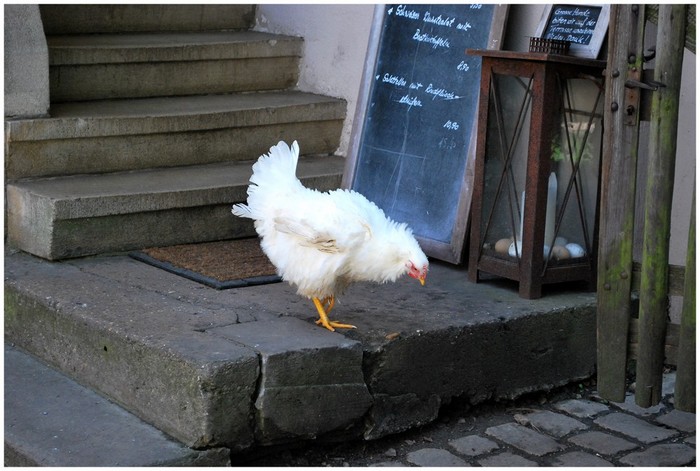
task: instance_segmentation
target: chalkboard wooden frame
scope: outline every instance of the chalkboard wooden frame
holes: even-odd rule
[[[449,241],[435,239],[413,227],[414,234],[425,252],[428,256],[455,264],[461,263],[464,256],[468,221],[474,177],[473,171],[476,148],[476,137],[478,105],[478,99],[473,111],[473,124],[470,129],[464,130],[467,143],[467,153],[465,167],[462,173],[454,176],[460,192],[450,197],[456,207],[456,218],[452,226]],[[373,115],[369,103],[380,57],[380,47],[385,17],[385,5],[376,5],[370,35],[363,76],[351,133],[350,144],[341,187],[348,189],[353,188],[357,174],[357,170],[363,157],[361,151],[363,131],[368,118]],[[486,45],[487,49],[500,49],[503,41],[508,12],[508,5],[495,5]],[[472,84],[478,97],[480,79],[478,75]],[[446,188],[435,188],[434,192],[444,192]],[[369,199],[374,201],[373,194],[364,194]],[[409,8],[417,5],[409,4]],[[463,6],[469,9],[469,4]]]
[[[600,8],[600,12],[592,34],[588,44],[579,44],[575,42],[571,42],[569,49],[569,54],[578,57],[593,59],[597,59],[608,30],[610,11],[610,4],[550,4],[545,7],[536,31],[536,37],[548,39],[557,39],[546,33],[550,27],[553,19],[556,15],[556,7],[573,7],[578,9],[593,8]]]

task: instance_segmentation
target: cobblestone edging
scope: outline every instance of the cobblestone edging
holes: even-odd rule
[[[383,460],[368,464],[372,466],[548,466],[687,466],[695,463],[695,434],[696,414],[678,411],[672,408],[672,396],[667,396],[665,402],[645,410],[637,406],[631,393],[624,403],[606,403],[583,399],[570,399],[543,406],[538,409],[513,411],[491,419],[505,422],[484,429],[447,440],[446,447],[425,446],[388,460],[386,455]],[[676,376],[668,374],[666,384],[671,390]],[[391,456],[396,451],[388,451]]]
[[[676,375],[672,372],[664,377],[664,402],[645,410],[634,404],[634,395],[629,393],[624,403],[610,403],[599,398],[595,391],[577,394],[520,401],[513,407],[495,405],[487,410],[474,409],[444,417],[420,430],[372,442],[339,445],[317,444],[313,449],[289,451],[264,460],[264,465],[361,466],[381,467],[426,466],[436,467],[451,466],[566,466],[571,467],[594,466],[691,466],[695,464],[695,432],[696,414],[674,410],[672,393]]]

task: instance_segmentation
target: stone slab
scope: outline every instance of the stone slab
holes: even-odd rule
[[[229,29],[249,29],[254,23],[255,11],[254,4],[236,4],[216,5],[212,4],[172,5],[149,4],[145,5],[131,4],[109,5],[48,5],[41,5],[42,20],[47,34],[112,33],[121,33],[131,31],[191,31]]]
[[[550,460],[552,466],[561,467],[609,467],[614,466],[610,462],[595,455],[579,451],[574,451],[562,454]]]
[[[577,399],[568,400],[559,402],[554,405],[555,408],[570,415],[580,418],[592,418],[603,412],[606,412],[610,409],[604,404],[588,400]]]
[[[620,462],[626,465],[648,467],[672,467],[686,466],[692,463],[696,458],[696,452],[694,448],[681,444],[659,444],[650,447],[644,451],[631,453],[621,458]]]
[[[502,425],[491,427],[486,430],[486,434],[504,442],[530,455],[539,457],[562,450],[564,447],[549,436],[542,434],[520,425],[511,423],[507,423]]]
[[[639,446],[617,436],[598,431],[592,431],[579,434],[569,438],[569,441],[574,444],[601,454],[610,456],[624,451],[628,451],[636,448]]]
[[[467,467],[469,466],[465,461],[446,450],[434,448],[424,448],[408,453],[405,460],[414,465],[424,467]]]
[[[446,266],[440,266],[457,276],[444,277],[432,268],[425,288],[411,286],[416,280],[402,280],[400,292],[391,286],[369,286],[361,302],[343,314],[342,319],[363,328],[343,334],[362,342],[366,351],[366,381],[374,396],[385,395],[384,405],[393,398],[405,400],[407,392],[424,404],[430,404],[437,399],[439,405],[457,396],[464,397],[472,403],[478,403],[490,398],[515,397],[527,392],[566,384],[574,379],[590,377],[595,371],[595,305],[582,305],[571,311],[555,296],[550,295],[530,304],[518,297],[517,293],[496,283],[471,284]],[[426,416],[426,408],[413,407],[406,411],[416,410],[415,425],[420,425]],[[412,314],[416,308],[432,313],[429,318]],[[402,418],[410,421],[410,415],[406,414]],[[565,371],[566,380],[559,374]],[[591,293],[579,293],[585,297]]]
[[[230,464],[229,449],[223,448],[201,451],[190,449],[111,402],[15,348],[5,346],[4,356],[5,466],[46,466],[55,467],[78,466],[84,467],[121,466],[225,466]]]
[[[656,422],[666,426],[671,427],[684,432],[695,432],[696,428],[696,414],[694,413],[686,412],[675,409],[656,418]]]
[[[499,448],[498,444],[484,437],[477,435],[471,435],[451,440],[449,440],[449,446],[462,455],[473,457],[488,453]]]
[[[256,436],[259,443],[267,444],[294,439],[304,439],[351,427],[360,422],[372,402],[372,398],[364,382],[362,371],[362,347],[360,343],[295,318],[284,317],[277,320],[231,325],[210,329],[210,333],[239,343],[257,351],[261,359],[261,372],[255,404],[257,425]]]
[[[577,420],[562,414],[558,414],[550,411],[539,411],[523,415],[521,425],[528,425],[538,430],[546,433],[552,436],[559,438],[563,437],[571,433],[587,429],[587,425]]]
[[[189,287],[174,275],[151,271],[148,266],[125,257],[103,259],[101,264],[87,258],[73,264],[51,264],[20,253],[5,259],[5,338],[86,385],[109,397],[136,415],[191,447],[226,445],[245,448],[254,441],[249,421],[259,370],[258,356],[254,351],[241,345],[203,332],[200,326],[220,322],[234,322],[245,317],[226,313],[221,304],[203,302],[195,305],[186,301]],[[142,282],[155,274],[162,280],[145,290]]]
[[[8,181],[30,178],[61,176],[68,174],[101,173],[255,159],[280,140],[292,137],[300,140],[302,154],[332,154],[338,150],[340,132],[346,112],[346,101],[297,91],[269,91],[269,92],[90,101],[69,103],[57,103],[51,107],[51,118],[14,120],[5,122],[6,148],[6,177]]]
[[[505,398],[590,376],[595,364],[595,294],[557,290],[538,300],[523,300],[512,287],[496,283],[467,283],[464,268],[434,262],[425,288],[407,277],[383,286],[365,283],[352,286],[337,300],[334,315],[359,327],[331,334],[313,323],[318,317],[312,304],[285,283],[218,291],[121,255],[49,262],[20,253],[6,252],[6,338],[112,398],[186,444],[226,442],[232,449],[254,446],[260,434],[257,421],[260,392],[263,350],[244,334],[235,340],[216,333],[244,328],[249,323],[276,322],[288,318],[307,324],[316,335],[328,335],[354,346],[348,349],[353,368],[332,374],[362,374],[362,387],[371,393],[370,409],[348,429],[341,431],[346,437],[377,438],[434,421],[442,403],[458,396],[476,403],[491,398]],[[277,365],[309,365],[307,358],[333,359],[306,351],[298,344],[287,354],[264,348]],[[515,362],[514,357],[525,357],[530,375],[494,375],[501,365]],[[331,391],[328,381],[311,384],[306,380],[308,395],[299,394],[299,411],[313,403],[312,395]],[[275,377],[277,390],[268,389],[270,402],[276,393],[290,398],[294,371]],[[207,392],[193,397],[195,407],[182,408],[190,393]],[[562,348],[570,344],[571,357],[548,350]],[[491,335],[498,349],[481,340],[481,335]],[[360,384],[354,376],[348,376],[343,386]]]
[[[231,203],[245,201],[252,165],[250,161],[146,170],[135,172],[72,176],[19,182],[7,186],[8,239],[10,244],[35,255],[52,260],[150,247],[217,240],[235,237],[255,236],[252,221],[234,217],[230,213]],[[341,156],[303,157],[298,164],[298,175],[305,185],[323,191],[334,189],[340,185],[344,160]]]
[[[48,52],[38,4],[4,4],[4,114],[6,118],[47,117],[50,109]]]
[[[126,33],[93,35],[76,34],[66,35],[50,35],[46,39],[50,55],[51,66],[62,65],[147,62],[198,61],[225,59],[247,59],[255,57],[268,57],[301,56],[304,38],[256,31],[190,31],[186,32]]]
[[[595,419],[594,423],[608,430],[614,431],[635,439],[643,443],[649,444],[656,442],[675,436],[678,432],[651,424],[645,421],[625,413],[612,413]]]
[[[478,463],[483,467],[537,467],[539,466],[537,462],[527,459],[519,455],[509,452],[504,452],[479,460]]]

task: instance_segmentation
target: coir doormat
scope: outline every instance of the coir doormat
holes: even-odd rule
[[[226,289],[279,282],[281,278],[276,274],[276,270],[262,250],[258,238],[179,245],[164,247],[150,248],[130,253],[131,257],[167,271],[217,289]]]

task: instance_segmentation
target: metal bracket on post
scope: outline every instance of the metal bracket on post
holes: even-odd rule
[[[624,124],[627,126],[637,126],[639,121],[640,95],[640,89],[637,87],[630,87],[628,83],[641,83],[640,81],[642,73],[641,66],[633,65],[627,70],[627,79],[625,83],[624,108]]]

